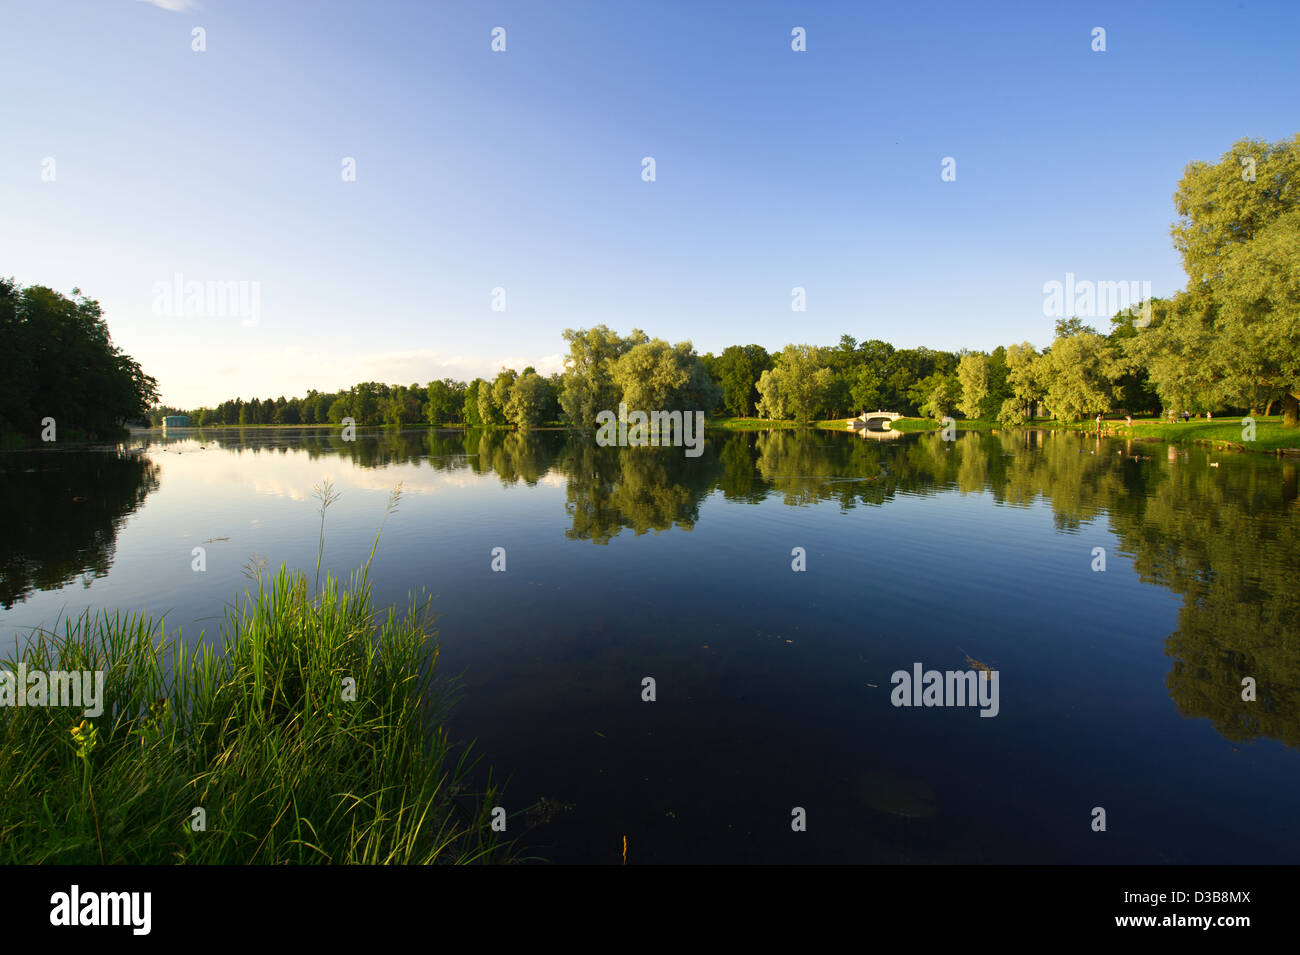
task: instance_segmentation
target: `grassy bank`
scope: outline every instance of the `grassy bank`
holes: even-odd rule
[[[706,427],[710,429],[718,429],[736,431],[747,431],[797,428],[801,426],[792,421],[776,421],[752,417],[715,416],[707,421]]]
[[[1244,440],[1242,417],[1235,416],[1208,420],[1204,418],[1173,422],[1155,417],[1135,418],[1131,427],[1123,419],[1103,419],[1102,430],[1107,435],[1176,443],[1207,443],[1217,447],[1273,453],[1281,449],[1300,448],[1300,429],[1284,427],[1281,416],[1256,416],[1254,441]],[[1019,429],[1083,431],[1096,432],[1096,421],[1066,422],[1053,419],[1036,419]],[[903,431],[924,431],[937,430],[942,426],[932,419],[904,418],[893,423],[893,429]],[[994,421],[962,419],[956,422],[957,430],[1005,430],[1003,426]]]
[[[498,792],[468,793],[469,759],[455,753],[439,726],[451,701],[435,680],[438,650],[425,605],[413,602],[404,618],[371,603],[367,564],[346,586],[330,576],[319,587],[304,574],[281,569],[273,579],[257,571],[258,586],[226,614],[220,645],[187,649],[180,635],[139,616],[85,616],[65,623],[62,633],[38,632],[3,667],[14,673],[20,659],[30,670],[104,671],[103,714],[82,720],[82,707],[0,707],[0,863],[217,864],[278,863],[408,863],[510,861],[513,850],[488,825]]]
[[[909,432],[939,430],[942,426],[940,422],[926,418],[901,418],[891,423],[891,429],[896,431]],[[959,431],[988,431],[997,430],[1002,427],[996,422],[977,419],[957,419],[955,426]]]
[[[1204,442],[1219,447],[1270,452],[1286,449],[1300,449],[1300,429],[1285,427],[1282,417],[1278,416],[1255,416],[1255,440],[1246,441],[1241,416],[1206,419],[1192,419],[1185,423],[1180,421],[1172,423],[1161,419],[1135,419],[1131,429],[1123,422],[1103,422],[1105,429],[1126,436],[1180,443]]]

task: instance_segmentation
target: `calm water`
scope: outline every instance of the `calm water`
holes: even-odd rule
[[[140,436],[115,450],[0,453],[0,635],[5,640],[84,608],[146,610],[194,640],[214,638],[225,606],[250,583],[242,572],[252,556],[308,569],[315,561],[319,522],[312,486],[330,478],[343,496],[327,513],[325,564],[344,575],[364,561],[394,485],[405,494],[383,533],[372,573],[379,601],[402,604],[419,588],[435,595],[444,675],[460,674],[463,693],[450,728],[508,780],[506,805],[511,814],[545,798],[546,812],[510,822],[536,854],[558,861],[618,862],[626,835],[629,862],[710,861],[957,862],[1300,862],[1296,799],[1300,775],[1300,520],[1296,466],[1265,455],[1222,455],[1064,434],[924,435],[883,442],[837,433],[715,434],[699,459],[675,449],[597,449],[563,433],[471,435],[429,431],[360,435],[355,443],[309,429]],[[967,670],[969,657],[999,671],[1000,713],[983,719],[973,707],[894,708],[889,677],[898,669]],[[1258,701],[1241,701],[1241,677],[1257,679]],[[807,832],[791,831],[792,807],[807,810]],[[191,570],[193,547],[206,547],[206,573]],[[1107,810],[1107,832],[1090,829],[1095,806]],[[656,679],[657,702],[640,699],[645,676]],[[506,548],[506,572],[490,570],[495,547]],[[807,571],[791,570],[794,547],[806,549]],[[1093,572],[1095,547],[1105,548],[1106,571]]]

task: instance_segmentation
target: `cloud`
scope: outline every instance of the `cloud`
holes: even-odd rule
[[[174,12],[183,12],[190,9],[195,9],[198,5],[196,0],[137,0],[137,2],[146,2],[162,9]]]

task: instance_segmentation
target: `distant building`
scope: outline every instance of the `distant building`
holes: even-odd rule
[[[164,429],[171,428],[183,428],[189,426],[189,419],[187,415],[169,415],[162,418],[162,425]]]

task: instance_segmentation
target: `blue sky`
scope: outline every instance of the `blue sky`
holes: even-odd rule
[[[1053,280],[1147,281],[1156,295],[1181,287],[1184,277],[1169,238],[1175,184],[1189,160],[1216,160],[1243,136],[1277,140],[1298,132],[1300,3],[1270,3],[569,3],[264,2],[260,0],[6,0],[0,78],[0,274],[69,292],[75,285],[102,303],[115,340],[159,380],[165,402],[182,406],[339,388],[367,378],[399,383],[490,374],[502,364],[560,368],[563,329],[602,323],[716,351],[733,343],[836,342],[841,334],[956,350],[1052,338],[1042,285]],[[155,285],[184,281],[258,283],[257,320],[201,313],[158,314]],[[791,311],[792,287],[806,288],[807,312]],[[790,50],[794,26],[806,28],[807,52]],[[956,181],[940,181],[942,158],[956,159]],[[1091,50],[1095,26],[1106,28],[1106,52]],[[506,28],[506,52],[491,51],[496,26]],[[656,181],[642,181],[644,156],[656,159]],[[342,179],[343,157],[356,158],[356,181]],[[495,287],[505,288],[505,312],[491,309]],[[205,30],[206,51],[192,50],[194,28]]]

